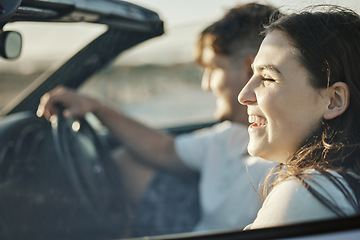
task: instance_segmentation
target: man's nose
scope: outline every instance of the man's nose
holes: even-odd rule
[[[202,90],[206,91],[210,91],[211,90],[210,85],[211,75],[211,71],[207,70],[204,70],[204,72],[202,78],[201,86]]]

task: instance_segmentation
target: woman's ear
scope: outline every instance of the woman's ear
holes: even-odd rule
[[[344,113],[348,107],[349,106],[350,98],[350,93],[349,88],[347,84],[343,82],[336,82],[330,87],[326,89],[326,90],[329,100],[327,108],[324,113],[324,119],[328,119],[326,120],[332,119]]]

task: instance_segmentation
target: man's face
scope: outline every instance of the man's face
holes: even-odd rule
[[[247,119],[246,108],[238,103],[237,96],[250,77],[249,71],[251,62],[246,62],[244,59],[236,61],[225,55],[216,54],[213,49],[209,47],[205,47],[202,56],[202,63],[204,70],[202,81],[202,89],[206,91],[211,91],[216,98],[216,109],[214,115],[216,120],[221,121],[228,120],[247,124]]]

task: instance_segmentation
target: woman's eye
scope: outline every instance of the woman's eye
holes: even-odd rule
[[[261,79],[263,85],[266,86],[272,84],[274,81],[275,83],[275,80],[271,78],[263,77]]]
[[[271,78],[262,77],[261,80],[265,82],[275,82],[275,80]]]

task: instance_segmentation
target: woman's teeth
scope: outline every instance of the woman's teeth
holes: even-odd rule
[[[266,122],[266,118],[258,116],[252,115],[250,115],[248,119],[248,120],[250,124],[254,124],[258,126],[266,125],[267,121]]]

